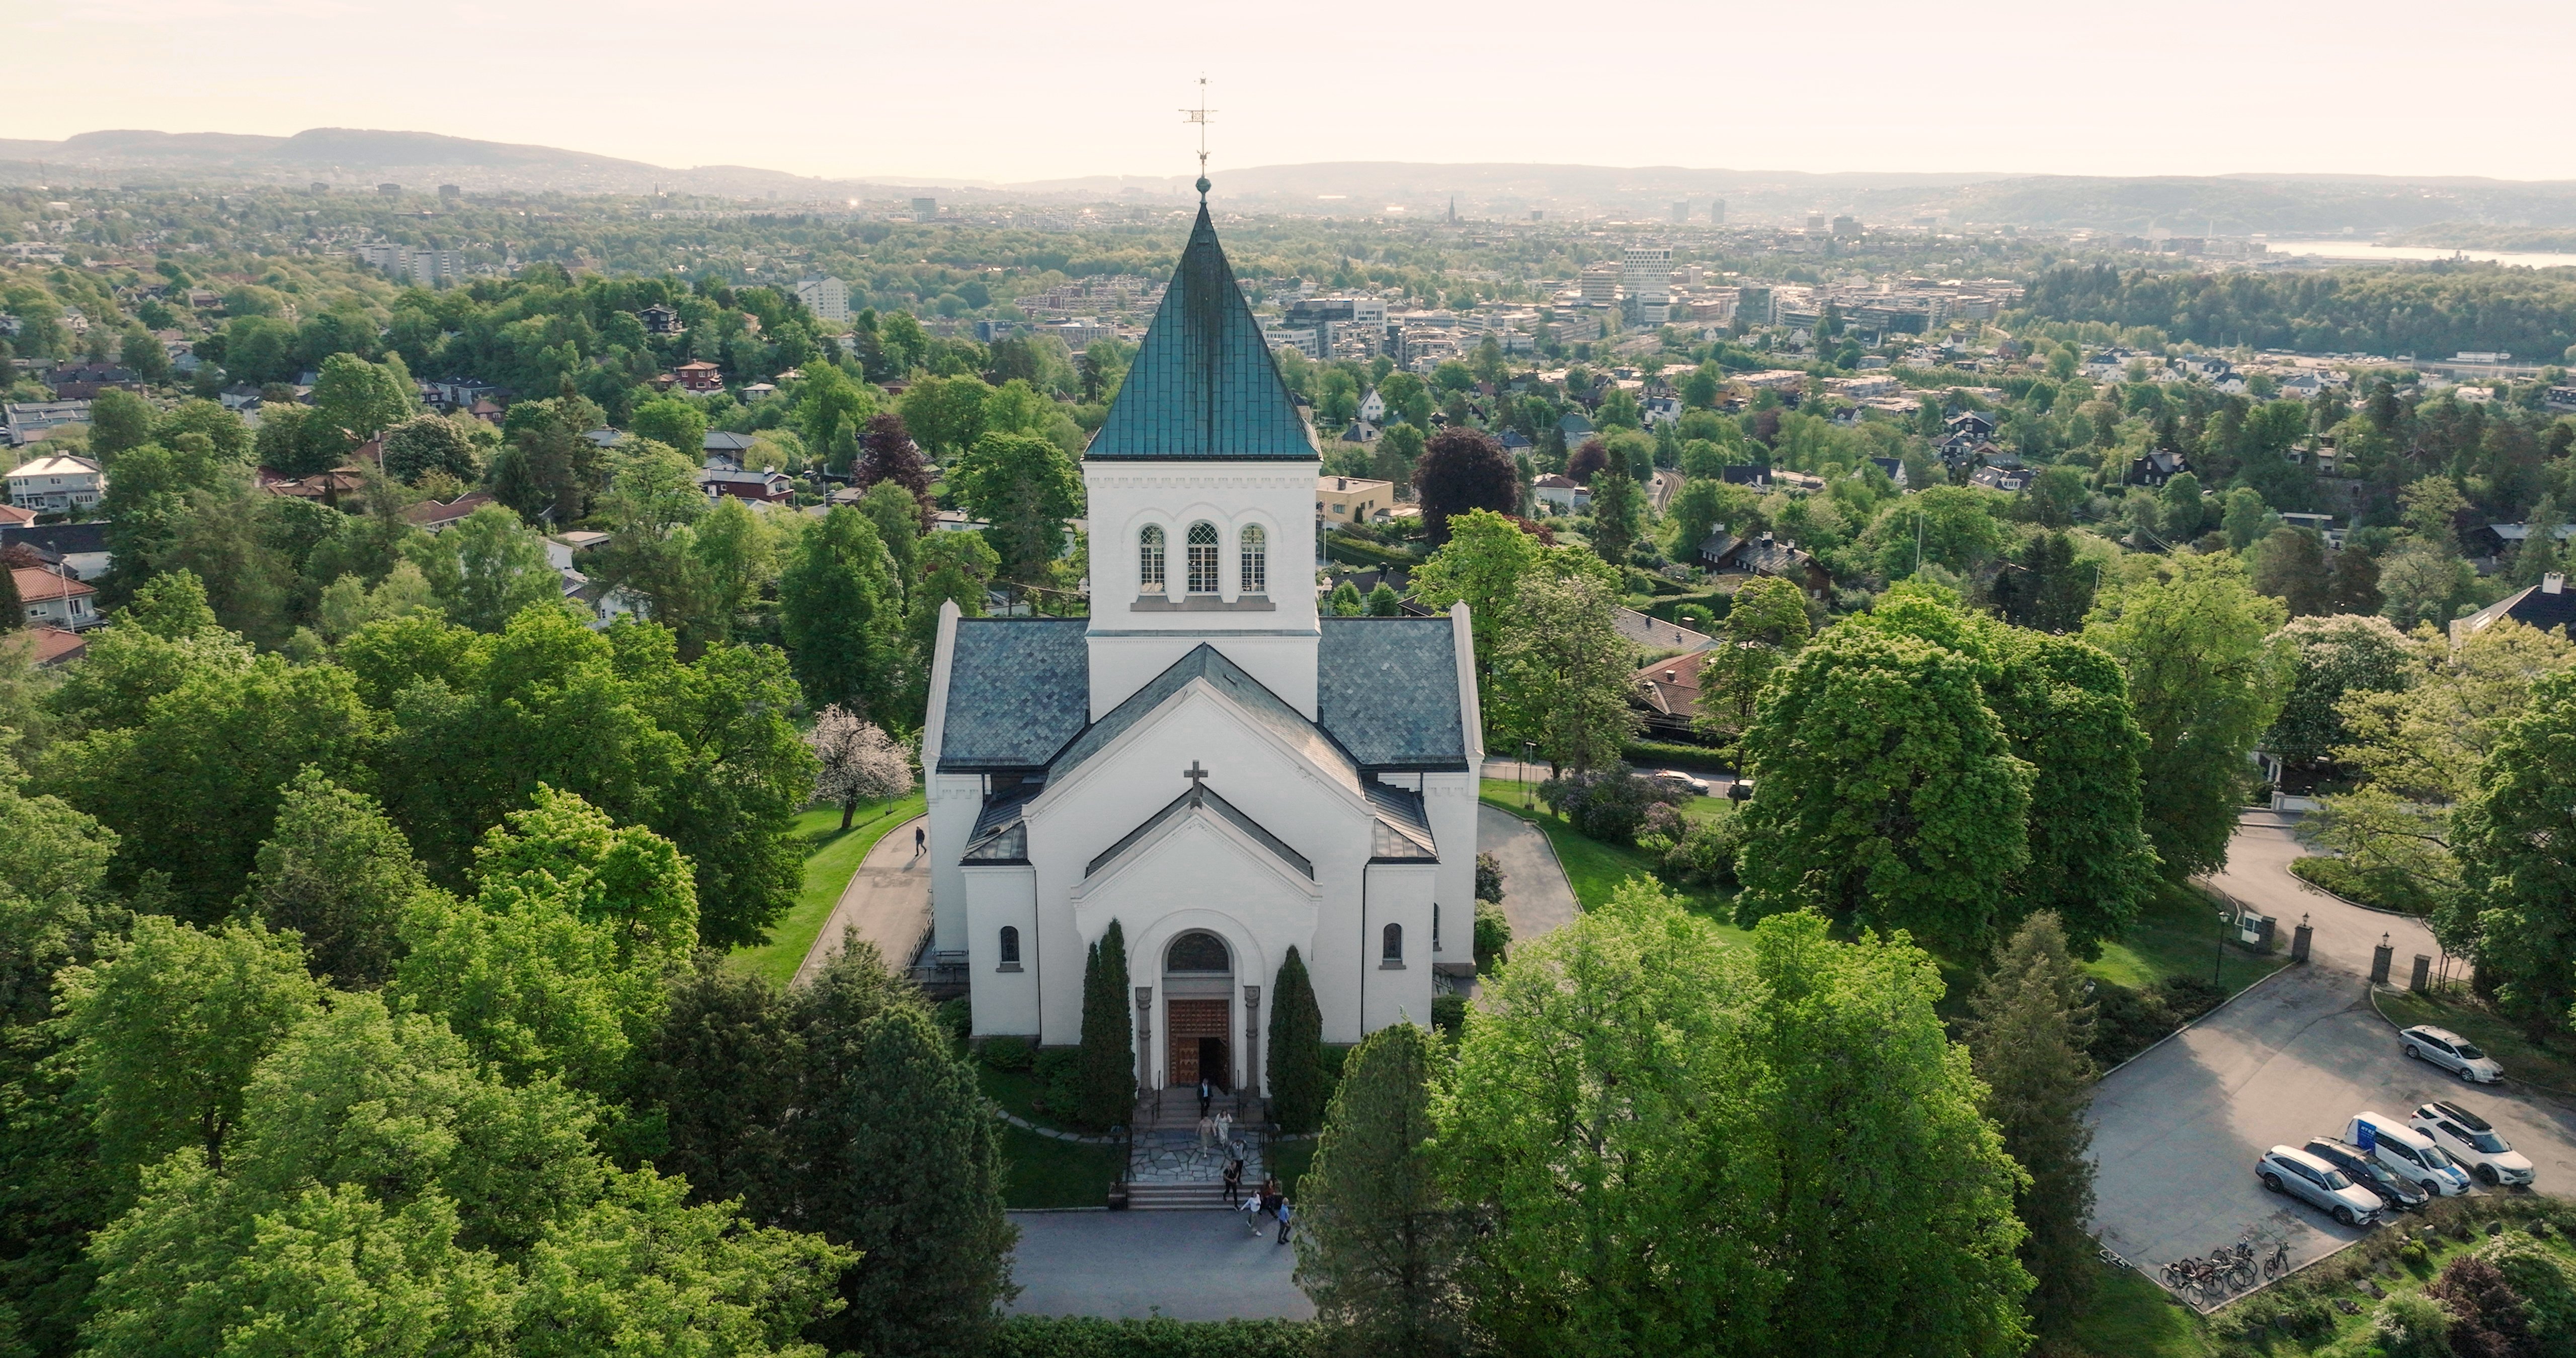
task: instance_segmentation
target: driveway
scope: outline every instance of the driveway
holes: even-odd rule
[[[1504,878],[1503,908],[1516,942],[1529,941],[1572,921],[1580,909],[1563,869],[1543,833],[1531,823],[1491,805],[1478,804],[1478,850],[1493,855]]]
[[[1013,1261],[1013,1278],[1024,1289],[1009,1310],[1017,1314],[1213,1320],[1236,1318],[1312,1319],[1316,1309],[1293,1282],[1295,1246],[1277,1244],[1275,1224],[1258,1237],[1249,1234],[1243,1213],[1205,1211],[1017,1212],[1008,1215],[1021,1232]]]
[[[846,930],[855,930],[858,937],[875,945],[889,967],[899,972],[913,961],[913,951],[930,925],[930,894],[928,860],[914,848],[914,829],[926,825],[926,817],[917,817],[891,829],[866,853],[793,980],[799,985],[811,979],[841,950]]]
[[[2097,1165],[2094,1227],[2100,1240],[2151,1277],[2167,1262],[2234,1244],[2251,1228],[2261,1240],[2286,1239],[2294,1266],[2322,1257],[2365,1234],[2261,1188],[2251,1165],[2270,1146],[2339,1134],[2352,1114],[2369,1109],[2401,1117],[2432,1098],[2456,1099],[2484,1115],[2539,1167],[2538,1188],[2556,1194],[2576,1185],[2576,1115],[2555,1101],[2502,1087],[2466,1087],[2437,1068],[2403,1058],[2392,1029],[2368,1004],[2366,974],[2372,948],[2385,931],[2397,946],[2399,976],[2415,950],[2430,951],[2430,938],[2412,921],[2346,906],[2308,888],[2285,871],[2298,846],[2279,826],[2253,824],[2236,836],[2221,887],[2292,926],[2303,911],[2316,929],[2311,965],[2281,971],[2190,1029],[2103,1078],[2091,1107]]]

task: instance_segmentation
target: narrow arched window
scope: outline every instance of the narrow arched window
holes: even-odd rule
[[[1239,537],[1240,553],[1240,594],[1266,593],[1266,530],[1258,525],[1250,525],[1241,530]]]
[[[1000,963],[1004,965],[1016,965],[1021,961],[1019,931],[1013,926],[1005,926],[1000,929],[999,936]]]
[[[1155,525],[1148,525],[1139,533],[1140,594],[1162,593],[1166,588],[1165,555],[1165,537],[1162,529]]]
[[[1218,572],[1218,556],[1219,534],[1213,524],[1204,521],[1191,525],[1187,535],[1187,591],[1192,594],[1214,594],[1219,591]]]
[[[1384,926],[1382,933],[1382,961],[1393,963],[1403,961],[1403,934],[1402,925],[1395,923],[1390,923]]]

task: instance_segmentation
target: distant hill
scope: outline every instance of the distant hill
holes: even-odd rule
[[[1237,210],[1374,216],[1394,207],[1418,219],[1457,211],[1473,220],[1613,218],[1646,223],[1668,222],[1677,203],[1699,224],[1723,198],[1729,223],[1800,222],[1809,214],[1851,214],[1874,226],[1918,221],[2172,234],[2376,235],[2405,232],[2427,244],[2474,243],[2470,236],[2576,228],[2576,182],[2274,174],[2189,177],[2031,176],[2000,172],[1832,173],[1663,166],[1619,167],[1531,163],[1323,162],[1222,169],[1215,174],[1218,201]],[[831,180],[735,165],[671,168],[577,151],[405,131],[319,128],[284,137],[126,130],[88,132],[57,142],[0,139],[0,182],[330,182],[350,189],[391,181],[416,189],[451,182],[471,190],[638,194],[654,189],[795,203],[932,194],[964,206],[1009,201],[1189,201],[1191,175],[1083,177],[999,185],[975,181]]]

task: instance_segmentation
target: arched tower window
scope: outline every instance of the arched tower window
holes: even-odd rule
[[[1192,525],[1187,532],[1187,591],[1192,594],[1214,594],[1219,592],[1218,569],[1219,534],[1213,524],[1202,521]]]
[[[1160,593],[1166,590],[1165,549],[1165,534],[1158,525],[1148,525],[1139,533],[1140,594]]]
[[[1403,934],[1402,925],[1395,923],[1390,923],[1384,926],[1382,933],[1382,961],[1389,963],[1400,963],[1403,959]]]
[[[1266,593],[1266,530],[1258,524],[1244,527],[1239,535],[1240,555],[1240,576],[1239,593]]]
[[[1169,973],[1231,974],[1230,950],[1221,938],[1210,932],[1194,930],[1176,937],[1166,950],[1165,970]]]
[[[1015,926],[1002,926],[999,935],[1000,964],[1007,966],[1017,965],[1021,961],[1019,932]]]

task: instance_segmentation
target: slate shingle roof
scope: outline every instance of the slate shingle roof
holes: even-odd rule
[[[1049,762],[1050,779],[1077,768],[1193,681],[1203,678],[1253,718],[1266,724],[1320,772],[1340,771],[1354,788],[1359,783],[1357,762],[1324,731],[1210,645],[1204,642],[1087,728]]]
[[[1203,202],[1183,255],[1106,420],[1084,455],[1094,461],[1175,460],[1319,461],[1319,454],[1230,269]]]
[[[1320,722],[1363,767],[1414,770],[1458,770],[1466,767],[1462,709],[1450,619],[1440,618],[1326,618],[1321,621],[1318,709]]]
[[[940,768],[948,773],[1041,768],[1083,728],[1088,718],[1087,621],[1080,619],[960,619],[954,642]]]

